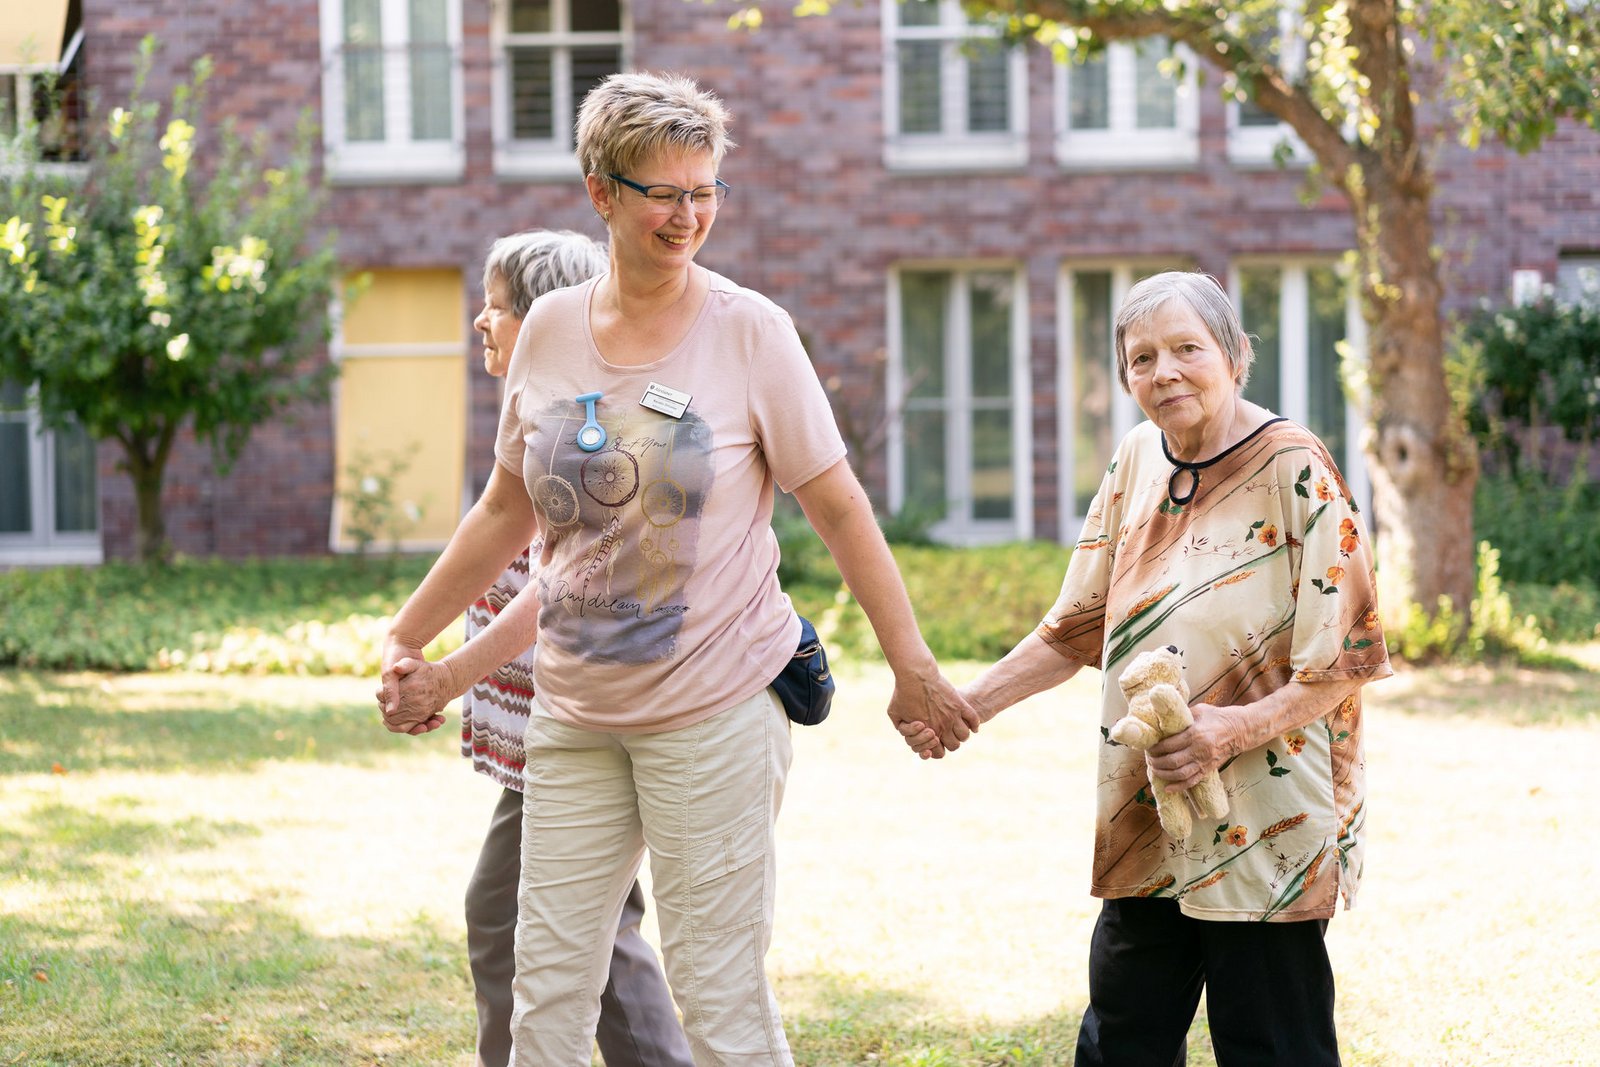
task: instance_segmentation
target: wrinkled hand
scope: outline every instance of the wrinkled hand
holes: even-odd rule
[[[419,692],[408,701],[403,701],[400,686],[401,679],[415,673],[419,665],[435,666],[426,662],[421,649],[390,641],[385,646],[380,687],[375,694],[386,728],[391,732],[419,735],[443,726],[442,703],[431,709],[423,710]]]
[[[888,710],[889,718],[908,745],[921,759],[940,758],[959,747],[980,725],[979,715],[959,692],[936,670],[931,676],[921,675],[908,678],[897,677]]]
[[[1205,774],[1214,770],[1238,753],[1238,727],[1236,721],[1237,708],[1221,707],[1202,703],[1190,706],[1195,723],[1183,731],[1160,741],[1146,752],[1147,769],[1152,780],[1159,779],[1169,784],[1169,792],[1185,789],[1198,783]]]

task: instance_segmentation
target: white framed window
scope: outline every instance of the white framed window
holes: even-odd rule
[[[14,382],[0,383],[0,564],[31,565],[102,562],[103,556],[100,534],[98,485],[95,444],[82,429],[44,431],[31,400],[31,390]]]
[[[1310,164],[1312,157],[1310,152],[1293,128],[1260,107],[1252,100],[1229,99],[1227,106],[1227,154],[1230,162],[1245,167]],[[1278,11],[1276,63],[1291,81],[1304,70],[1306,43],[1301,35],[1302,21],[1299,4],[1294,0],[1284,0]]]
[[[1228,288],[1246,331],[1252,336],[1255,356],[1245,397],[1309,428],[1326,444],[1358,501],[1370,501],[1370,485],[1359,445],[1366,404],[1346,383],[1344,352],[1359,364],[1366,352],[1366,333],[1357,293],[1339,264],[1328,260],[1242,259],[1229,271]]]
[[[1134,42],[1109,44],[1103,52],[1082,62],[1055,64],[1056,158],[1063,167],[1095,169],[1192,165],[1198,158],[1198,120],[1197,61],[1189,50],[1158,37]]]
[[[381,183],[451,181],[463,173],[461,34],[460,0],[320,0],[325,160],[329,177],[334,182],[375,184]]]
[[[586,93],[607,75],[626,69],[627,11],[622,0],[504,0],[495,4],[491,36],[495,59],[493,109],[496,172],[504,176],[570,178],[580,175],[574,155],[574,127],[577,111]]]
[[[1058,277],[1058,305],[1062,321],[1058,332],[1057,409],[1058,499],[1060,503],[1060,542],[1073,543],[1118,443],[1144,417],[1129,394],[1119,385],[1113,342],[1114,314],[1129,290],[1137,281],[1164,270],[1192,268],[1186,260],[1176,259],[1077,260],[1064,264]]]
[[[1600,253],[1567,253],[1563,252],[1558,261],[1555,282],[1555,290],[1558,299],[1569,304],[1583,304],[1600,307]]]
[[[890,355],[886,376],[889,405],[889,503],[891,511],[928,520],[930,536],[947,543],[972,544],[1031,537],[1032,520],[1029,412],[1030,402],[1026,355],[1026,292],[1024,276],[1014,264],[910,265],[890,273],[889,323]]]
[[[969,21],[957,0],[883,0],[882,17],[886,46],[885,63],[886,167],[899,170],[950,171],[1020,168],[1026,161],[1027,57],[1022,48],[1005,46],[997,27]]]

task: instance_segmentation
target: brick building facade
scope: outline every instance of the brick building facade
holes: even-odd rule
[[[408,7],[394,0],[82,0],[81,79],[103,103],[124,98],[144,35],[160,37],[153,95],[208,53],[215,61],[208,111],[285,143],[306,109],[330,132],[328,221],[350,270],[376,270],[395,294],[420,278],[455,286],[429,354],[391,338],[366,345],[375,358],[453,360],[460,376],[465,444],[452,515],[488,475],[497,388],[481,375],[471,324],[483,251],[496,235],[538,225],[604,235],[563,152],[563,99],[614,50],[626,67],[689,72],[733,109],[736,148],[724,162],[732,190],[700,261],[789,309],[834,399],[854,457],[881,506],[916,509],[950,540],[1072,537],[1112,443],[1136,416],[1110,376],[1104,327],[1119,293],[1144,270],[1186,265],[1224,277],[1270,357],[1251,389],[1340,448],[1358,483],[1357,418],[1337,390],[1335,341],[1360,343],[1361,325],[1337,275],[1338,258],[1353,244],[1347,209],[1340,196],[1325,192],[1307,205],[1304,168],[1270,163],[1281,134],[1259,116],[1223,101],[1215,79],[1169,94],[1147,91],[1154,65],[1135,51],[1115,48],[1101,68],[1077,72],[1059,69],[1040,48],[1010,56],[961,50],[966,32],[954,0],[915,11],[874,0],[797,20],[777,4],[756,33],[726,27],[735,3],[684,0],[426,0],[412,5],[409,41],[393,42]],[[1435,162],[1437,239],[1451,309],[1507,299],[1516,272],[1550,281],[1600,255],[1600,137],[1564,127],[1535,156],[1466,151],[1441,134]],[[334,486],[354,413],[348,375],[343,395],[258,431],[242,461],[225,479],[190,440],[176,450],[167,479],[168,528],[179,552],[233,556],[325,552],[338,538]],[[362,92],[358,23],[388,20],[380,53],[432,74],[437,92],[401,102],[413,133],[431,134],[428,145],[391,145],[370,158],[343,151],[381,122],[350,102]],[[107,558],[130,555],[132,488],[101,446],[100,539]],[[340,359],[363,348],[347,336],[333,346]],[[418,23],[418,6],[442,20],[432,29]]]

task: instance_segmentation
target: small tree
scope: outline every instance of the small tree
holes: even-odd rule
[[[113,109],[89,141],[88,177],[76,182],[38,167],[37,139],[24,129],[11,152],[15,176],[0,179],[0,379],[34,385],[41,422],[53,430],[77,423],[97,440],[116,440],[137,495],[137,557],[160,561],[170,552],[160,498],[174,439],[185,424],[212,449],[217,468],[225,473],[242,452],[254,428],[300,401],[325,397],[335,368],[316,359],[328,336],[327,310],[337,267],[330,235],[312,249],[307,236],[321,205],[320,191],[310,178],[310,130],[304,129],[285,166],[269,169],[262,139],[246,145],[225,125],[202,173],[196,164],[202,94],[212,67],[208,57],[195,62],[191,79],[175,88],[164,126],[156,103],[141,98],[155,43],[146,38],[131,102]]]

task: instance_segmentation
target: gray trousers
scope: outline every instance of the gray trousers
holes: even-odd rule
[[[465,899],[469,964],[473,977],[478,1020],[478,1055],[487,1067],[506,1067],[510,1054],[517,894],[521,863],[523,796],[507,788],[496,805]],[[691,1067],[692,1060],[658,960],[638,929],[645,908],[642,892],[636,881],[623,905],[607,983],[602,994],[596,1039],[607,1067]]]

